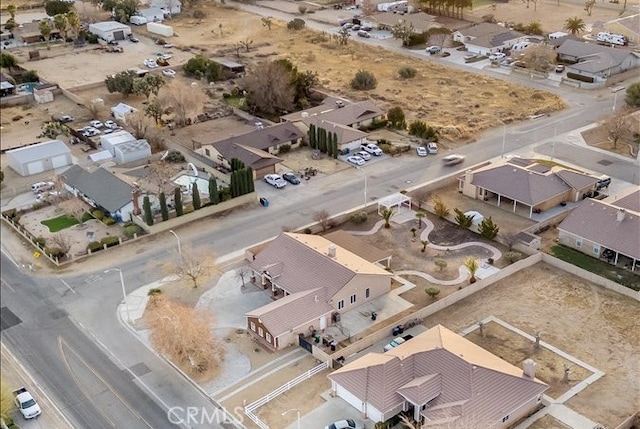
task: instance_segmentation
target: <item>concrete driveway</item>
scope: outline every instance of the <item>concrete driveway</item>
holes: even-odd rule
[[[362,418],[361,413],[341,398],[337,397],[331,397],[328,391],[320,395],[327,401],[316,408],[311,412],[301,417],[299,427],[297,422],[290,425],[285,429],[295,429],[299,428],[312,429],[323,429],[328,425],[338,420],[349,419],[359,420],[365,422],[365,428],[370,429],[374,428],[375,424],[370,420],[366,420]],[[290,411],[295,413],[295,410]]]

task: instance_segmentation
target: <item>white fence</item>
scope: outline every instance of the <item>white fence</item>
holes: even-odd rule
[[[326,361],[293,379],[261,398],[246,406],[245,407],[245,415],[255,423],[259,427],[262,429],[269,429],[269,426],[260,420],[253,412],[255,410],[304,381],[310,378],[320,372],[330,367],[330,362]]]

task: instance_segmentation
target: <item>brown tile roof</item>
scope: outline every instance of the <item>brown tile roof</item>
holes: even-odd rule
[[[272,336],[276,337],[299,327],[312,324],[322,316],[331,313],[334,309],[327,303],[326,291],[321,288],[317,288],[286,296],[273,302],[247,313],[246,316],[259,318],[260,322],[264,325]]]
[[[373,103],[369,101],[363,101],[352,104],[348,104],[342,108],[336,109],[317,115],[317,117],[323,120],[337,124],[349,126],[359,122],[369,120],[383,115],[386,113]]]
[[[314,235],[287,233],[282,233],[257,255],[250,265],[253,270],[260,272],[268,270],[276,284],[291,294],[317,288],[326,288],[327,294],[329,300],[338,292],[357,274],[392,276],[388,272],[345,249],[335,245],[324,237]],[[329,257],[327,253],[331,245],[335,246],[336,258]],[[270,272],[271,267],[277,267],[279,274]]]
[[[346,125],[337,124],[333,122],[329,122],[318,116],[309,116],[311,117],[302,118],[301,122],[308,126],[312,124],[318,128],[322,128],[331,133],[336,133],[338,140],[338,144],[345,144],[367,137],[368,133],[363,132]]]
[[[326,239],[372,263],[380,261],[387,258],[391,255],[390,252],[382,250],[365,242],[361,239],[342,230],[338,230],[324,235]]]
[[[565,169],[562,169],[555,172],[556,175],[562,179],[565,183],[571,187],[576,190],[581,190],[587,188],[594,187],[599,179],[595,177]]]
[[[585,199],[579,206],[572,210],[569,214],[559,225],[558,229],[598,244],[604,247],[640,260],[640,215],[626,211],[622,221],[616,220],[621,209],[603,202],[591,199]]]
[[[640,214],[640,188],[637,188],[636,190],[623,197],[614,200],[609,203],[614,206],[626,209]]]
[[[524,376],[523,371],[442,326],[438,325],[385,353],[370,353],[330,374],[329,378],[363,401],[367,402],[383,413],[389,413],[397,409],[406,397],[424,401],[435,395],[424,412],[428,418],[434,420],[442,418],[442,410],[447,410],[449,417],[474,416],[476,427],[489,427],[545,391],[549,387],[541,381]],[[434,374],[440,378],[440,390],[436,392],[437,383]]]
[[[504,165],[476,172],[473,175],[472,184],[517,201],[529,205],[534,206],[563,193],[571,189],[565,182],[555,175],[543,175],[511,165]]]

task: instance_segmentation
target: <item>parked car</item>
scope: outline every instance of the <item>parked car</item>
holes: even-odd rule
[[[347,160],[348,162],[357,166],[360,166],[364,165],[366,161],[362,158],[358,156],[351,156],[347,158]]]
[[[427,48],[426,47],[426,52],[427,52],[432,55],[440,53],[441,49],[439,46],[431,46]]]
[[[46,191],[48,192],[44,192],[37,194],[36,199],[39,202],[48,202],[52,201],[57,197],[61,196],[61,192],[57,191]]]
[[[472,61],[477,58],[477,54],[468,54],[463,57],[465,63],[468,63]]]
[[[172,58],[172,55],[162,52],[156,52],[156,57],[165,59],[167,60]]]
[[[346,22],[348,23],[344,23],[342,26],[343,29],[347,29],[347,30],[352,28],[354,24],[352,23]]]
[[[86,137],[92,137],[101,134],[101,131],[98,129],[91,127],[89,127],[85,129],[81,134]]]
[[[361,148],[365,151],[373,155],[377,156],[381,156],[383,152],[382,151],[376,144],[370,143],[365,143],[361,145]]]
[[[331,424],[326,426],[325,429],[365,429],[364,423],[360,421],[349,419],[337,421]]]
[[[369,24],[362,24],[361,26],[361,30],[366,31],[370,31],[374,28]]]
[[[442,159],[443,164],[446,166],[451,166],[459,164],[463,162],[465,158],[465,157],[461,155],[453,154],[454,155],[449,155],[443,158]]]
[[[357,34],[360,37],[367,38],[371,38],[371,34],[370,33],[362,29],[358,31]]]
[[[165,43],[164,45],[163,43],[163,48],[168,49],[173,48],[174,46],[173,44],[169,43]]]
[[[497,52],[490,55],[489,58],[490,61],[499,61],[505,58],[506,58],[506,54],[499,52]]]
[[[555,68],[555,72],[558,73],[563,73],[565,70],[565,66],[563,65],[557,65]]]
[[[64,124],[65,123],[73,122],[74,118],[72,116],[68,115],[62,115],[58,120],[59,122]]]
[[[134,43],[138,43],[139,41],[139,39],[132,35],[128,35],[130,36],[128,37],[130,41]]]
[[[99,129],[103,127],[104,126],[102,122],[97,120],[93,120],[89,122],[90,126],[94,128]]]
[[[422,146],[418,146],[416,149],[417,155],[423,157],[428,155],[427,149],[426,148]]]
[[[21,413],[26,420],[38,417],[41,414],[41,410],[35,399],[33,397],[24,386],[12,392],[13,393],[15,406]]]
[[[596,190],[599,190],[608,187],[611,183],[611,178],[609,177],[602,177],[596,184]]]
[[[384,350],[385,352],[390,350],[408,341],[413,338],[413,336],[409,334],[404,336],[394,338],[390,343],[384,346]]]
[[[162,72],[162,74],[166,77],[173,78],[176,76],[176,72],[174,70],[170,69],[164,69]]]
[[[300,184],[300,179],[293,173],[289,172],[282,174],[282,178],[288,182],[295,185]]]
[[[145,59],[143,63],[143,65],[149,68],[157,68],[158,66],[156,60],[152,59]]]
[[[437,154],[438,152],[438,148],[436,143],[434,142],[429,142],[427,145],[427,150],[429,154]]]
[[[285,187],[287,183],[280,175],[274,174],[269,174],[264,177],[265,182],[266,182],[271,185],[278,189],[284,188]]]
[[[361,26],[357,24],[356,24],[351,27],[352,32],[353,31],[356,32],[360,30],[361,28]]]
[[[53,189],[55,186],[54,182],[48,181],[44,182],[37,182],[31,185],[31,188],[32,192],[37,193],[35,194]]]
[[[118,124],[112,120],[108,120],[104,122],[104,126],[107,128],[112,129],[112,130],[118,128]]]
[[[370,160],[371,159],[371,155],[367,152],[364,151],[360,151],[354,154],[354,155],[360,157],[366,161]]]

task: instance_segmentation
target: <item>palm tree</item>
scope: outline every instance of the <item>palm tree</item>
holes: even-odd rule
[[[416,212],[415,216],[417,220],[419,226],[421,227],[422,225],[422,220],[426,215],[426,213],[422,211],[417,211],[419,212]]]
[[[575,35],[581,32],[585,31],[586,27],[584,20],[578,17],[574,17],[572,18],[568,18],[565,22],[563,29],[570,31],[571,35]]]
[[[49,24],[49,21],[45,19],[45,20],[40,21],[39,28],[41,34],[45,40],[47,44],[47,48],[49,45],[49,41],[51,34],[51,28]]]
[[[390,208],[386,208],[381,211],[381,215],[385,221],[385,223],[384,227],[386,228],[390,228],[390,219],[395,213],[396,212],[392,209]]]
[[[464,266],[469,270],[470,274],[470,283],[475,283],[476,279],[475,274],[479,268],[479,266],[478,262],[475,258],[471,257],[467,257],[464,262]]]
[[[66,42],[67,31],[68,23],[67,18],[65,14],[59,14],[54,16],[54,27],[58,30],[60,34]]]
[[[66,18],[69,28],[72,32],[74,41],[78,38],[81,22],[78,14],[75,10],[71,10],[66,14]]]
[[[16,12],[17,12],[17,8],[15,4],[11,4],[7,6],[7,11],[10,15],[10,19],[13,20],[15,20]]]
[[[534,35],[541,35],[543,34],[543,30],[540,22],[538,21],[532,21],[527,25],[525,29],[527,34]]]

